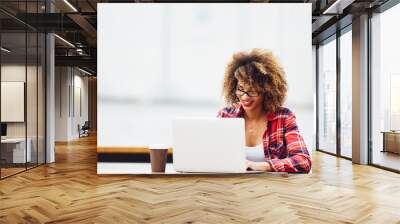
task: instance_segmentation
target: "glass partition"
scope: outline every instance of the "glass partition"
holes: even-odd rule
[[[31,151],[31,155],[30,162],[27,163],[27,167],[29,168],[37,166],[39,157],[38,150],[38,141],[39,137],[38,134],[39,130],[38,117],[39,102],[38,101],[39,96],[38,79],[40,70],[39,69],[40,57],[39,44],[41,41],[39,38],[44,36],[40,36],[36,29],[30,29],[27,27],[27,71],[27,97],[26,101],[27,107],[26,106],[27,114],[27,150]],[[26,12],[33,14],[35,13],[39,13],[42,11],[41,6],[38,1],[33,1],[31,2],[27,2]],[[38,17],[32,17],[31,21],[34,25],[38,23]]]
[[[30,151],[29,155],[30,159],[27,164],[28,169],[37,165],[38,153],[37,154],[38,146],[37,142],[38,123],[37,125],[38,119],[37,120],[38,114],[37,115],[38,106],[37,108],[38,102],[37,103],[38,94],[37,82],[38,78],[38,47],[37,49],[38,41],[38,36],[36,32],[28,32],[27,35],[27,83],[27,96],[26,100],[27,108],[26,106],[27,116],[27,151]]]
[[[319,77],[318,84],[319,97],[318,98],[318,111],[319,115],[318,130],[318,149],[322,150],[327,152],[336,154],[336,84],[336,39],[332,38],[333,40],[319,46],[318,51],[318,62],[319,66],[318,73]]]
[[[0,178],[4,178],[37,166],[37,165],[45,163],[45,69],[45,64],[46,56],[45,47],[46,43],[45,34],[27,24],[18,20],[7,14],[0,12],[0,45],[1,49],[0,64],[0,79],[1,83],[0,88],[1,92],[0,105],[1,136],[0,153]],[[0,1],[0,7],[10,9],[14,9],[16,14],[20,17],[22,13],[44,13],[44,1],[8,1],[6,2]],[[38,17],[31,17],[34,19]]]
[[[38,71],[37,80],[37,95],[38,93],[37,99],[38,103],[37,108],[37,126],[38,130],[37,137],[37,151],[38,155],[37,157],[37,161],[39,165],[45,163],[46,155],[45,146],[46,148],[45,141],[45,99],[46,99],[45,95],[46,91],[45,90],[46,86],[45,81],[46,81],[45,76],[46,55],[45,48],[46,41],[44,33],[38,33],[38,63],[37,67]]]
[[[31,162],[31,151],[26,151],[26,112],[25,108],[26,90],[26,79],[27,69],[26,62],[27,58],[26,37],[26,32],[21,32],[17,33],[2,33],[1,36],[1,88],[1,122],[2,126],[1,153],[2,168],[1,172],[2,178],[26,170],[26,162]]]

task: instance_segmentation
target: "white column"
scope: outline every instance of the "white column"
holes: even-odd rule
[[[46,97],[46,163],[51,163],[55,162],[55,146],[54,142],[55,130],[55,45],[54,34],[50,33],[46,35]],[[46,12],[54,12],[54,6],[51,1],[46,1]]]
[[[368,81],[368,15],[365,14],[353,20],[352,29],[352,76],[352,93],[353,97],[352,102],[352,159],[354,163],[363,164],[368,164]]]
[[[46,163],[51,163],[55,161],[55,147],[54,143],[55,127],[55,51],[54,34],[47,34],[46,39],[46,43],[47,47],[46,56],[47,63],[46,80],[47,89],[46,94],[46,104],[47,102],[46,111],[46,147],[47,145],[46,152]]]

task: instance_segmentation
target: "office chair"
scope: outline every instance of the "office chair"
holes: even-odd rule
[[[79,134],[79,138],[82,137],[86,137],[90,134],[88,133],[90,128],[89,121],[85,121],[84,125],[81,128],[79,124],[78,126]]]

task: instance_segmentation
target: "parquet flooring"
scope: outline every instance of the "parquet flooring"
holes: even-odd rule
[[[42,166],[0,181],[0,223],[375,223],[400,223],[400,175],[368,166],[354,165],[349,161],[318,152],[313,153],[313,171],[311,175],[267,176],[247,175],[225,176],[145,177],[124,175],[112,176],[97,176],[96,171],[96,138],[91,137],[67,144],[59,144],[56,148],[56,163]]]
[[[7,168],[9,167],[5,168],[3,168],[5,167],[1,168],[1,173],[2,177],[6,177],[14,174],[25,170],[25,167],[21,168],[23,167],[19,168],[20,167],[16,168]]]

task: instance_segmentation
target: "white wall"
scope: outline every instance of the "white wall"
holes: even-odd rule
[[[81,72],[75,68],[69,67],[56,67],[55,94],[55,141],[67,141],[79,138],[78,128],[78,124],[83,125],[88,119],[88,78]],[[81,114],[79,109],[79,105],[82,105],[81,110]]]
[[[79,137],[79,133],[77,127],[78,124],[83,125],[85,121],[88,121],[88,77],[86,76],[82,76],[83,73],[82,73],[77,70],[75,70],[74,81],[73,86],[74,84],[74,108],[72,108],[73,113],[72,115],[71,126],[73,127],[71,131],[73,138]]]
[[[98,146],[145,146],[152,143],[171,143],[170,120],[177,116],[215,116],[217,112],[224,104],[221,95],[222,81],[225,67],[234,52],[256,48],[271,49],[279,59],[286,71],[289,88],[286,106],[297,114],[299,126],[309,147],[314,148],[314,79],[312,70],[311,29],[311,4],[98,4]]]
[[[32,87],[27,89],[27,106],[28,134],[28,138],[34,132],[36,137],[36,122],[37,118],[36,111],[37,104],[36,100],[36,80],[32,76],[36,76],[36,66],[29,66],[14,64],[7,64],[1,66],[1,81],[8,82],[6,81],[12,82],[10,81],[26,82],[26,71],[28,75],[29,87]],[[25,122],[7,122],[7,137],[25,137]],[[2,108],[2,110],[7,110],[7,108]],[[1,97],[6,97],[5,95]]]
[[[55,70],[55,141],[68,141],[68,124],[67,122],[69,114],[68,109],[69,105],[68,100],[69,100],[68,89],[69,82],[68,67],[56,67]]]

